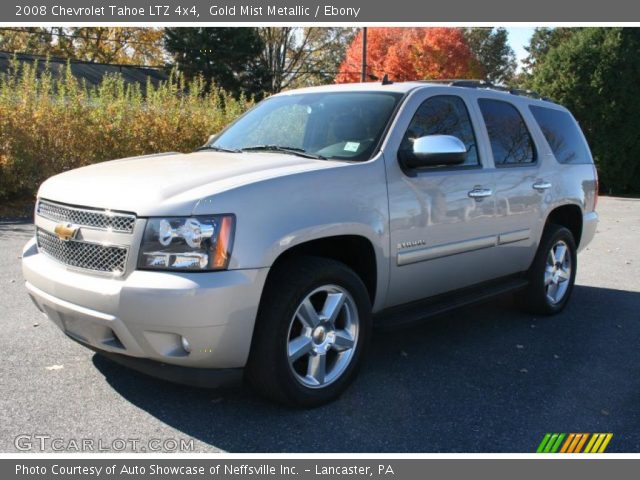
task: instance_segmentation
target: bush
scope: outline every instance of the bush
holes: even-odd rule
[[[172,72],[168,81],[154,87],[149,81],[143,89],[140,84],[126,84],[119,75],[106,75],[97,87],[90,87],[72,76],[69,66],[58,78],[47,71],[38,77],[35,64],[14,61],[9,70],[0,76],[0,200],[34,195],[40,183],[50,176],[71,169],[111,159],[168,151],[191,151],[205,142],[209,135],[218,131],[245,110],[252,103],[244,99],[237,100],[222,90],[215,88],[205,91],[205,82],[201,77],[187,83],[179,73]]]

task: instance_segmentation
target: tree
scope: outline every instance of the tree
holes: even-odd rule
[[[475,27],[471,28],[464,28],[463,33],[465,38],[473,55],[483,68],[485,73],[485,78],[493,83],[506,84],[510,82],[514,76],[516,68],[516,58],[513,50],[508,43],[508,31],[504,28]]]
[[[164,62],[164,53],[162,41],[163,30],[156,28],[122,27],[18,27],[0,29],[0,50],[37,55],[51,55],[70,59],[104,63],[139,64],[162,66]]]
[[[53,37],[49,29],[41,27],[13,27],[9,28],[0,28],[0,50],[8,52],[25,53],[30,53],[36,55],[46,55],[53,44]]]
[[[326,83],[332,81],[336,74],[337,69],[345,53],[346,48],[353,36],[354,29],[337,27],[322,28],[316,27],[265,27],[257,29],[264,45],[260,59],[263,67],[269,72],[271,81],[269,92],[276,93],[286,88]]]
[[[381,78],[386,74],[393,80],[399,81],[429,79],[464,78],[476,78],[484,73],[480,65],[473,55],[460,28],[411,28],[385,27],[368,29],[367,48],[367,74],[369,78]],[[362,32],[359,32],[347,50],[346,58],[341,65],[337,81],[342,82],[350,82],[359,81],[362,55]]]
[[[68,37],[62,37],[61,50],[68,49],[68,55],[78,59],[102,63],[116,63],[160,66],[164,64],[163,35],[163,30],[158,28],[118,27],[81,27],[70,29]]]
[[[209,81],[237,96],[241,94],[260,97],[270,86],[269,72],[259,62],[265,44],[255,28],[218,27],[213,28],[197,27],[199,28],[165,28],[165,46],[175,62],[189,79],[201,74]]]
[[[640,193],[640,163],[636,155],[640,145],[640,123],[637,118],[640,107],[640,55],[640,30],[633,28],[582,28],[571,33],[560,42],[549,46],[545,54],[538,55],[533,64],[529,84],[535,90],[567,107],[579,121],[590,145],[600,176],[601,187],[604,191],[614,193]]]
[[[568,40],[579,28],[574,28],[560,27],[556,28],[542,27],[535,28],[535,29],[529,44],[525,49],[529,54],[523,61],[525,72],[529,73],[535,65],[537,61],[544,57],[550,49],[559,45],[564,41]]]

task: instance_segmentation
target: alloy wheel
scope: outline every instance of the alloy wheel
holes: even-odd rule
[[[548,252],[544,276],[544,282],[547,299],[553,306],[562,301],[566,294],[570,284],[572,264],[568,245],[562,240],[558,240]]]
[[[353,358],[359,335],[359,318],[356,303],[348,291],[338,285],[327,285],[317,288],[307,295],[299,305],[290,323],[287,339],[287,355],[290,369],[298,382],[309,388],[322,388],[336,381],[345,371]]]

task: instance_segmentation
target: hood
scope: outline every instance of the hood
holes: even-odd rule
[[[187,154],[173,153],[135,157],[96,164],[69,171],[52,177],[43,183],[38,193],[38,197],[74,205],[133,212],[140,216],[169,215],[189,215],[200,199],[240,186],[270,178],[343,165],[344,163],[303,158],[287,154],[259,152],[233,153],[203,151]]]

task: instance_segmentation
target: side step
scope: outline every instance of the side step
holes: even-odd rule
[[[520,276],[490,282],[437,296],[427,299],[383,310],[374,316],[374,326],[379,329],[386,330],[415,325],[433,317],[467,306],[487,301],[495,297],[527,288],[529,282]]]

